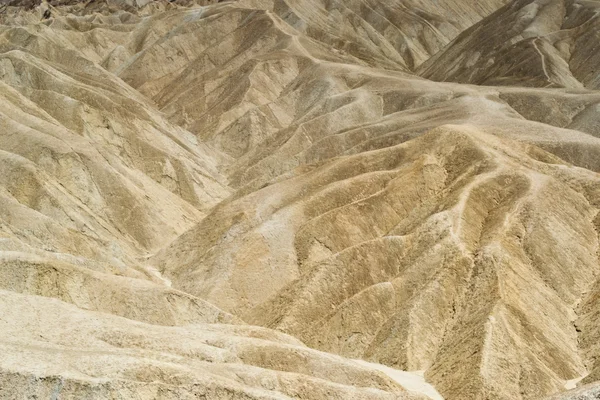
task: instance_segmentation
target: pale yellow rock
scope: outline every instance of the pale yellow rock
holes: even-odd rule
[[[600,94],[598,90],[597,5],[595,1],[515,0],[464,1],[374,0],[106,1],[47,3],[27,9],[22,0],[0,9],[0,347],[0,398],[283,399],[540,399],[600,379],[600,265],[599,260],[600,162]]]

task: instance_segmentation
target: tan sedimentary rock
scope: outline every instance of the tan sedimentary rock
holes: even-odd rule
[[[248,326],[199,324],[176,328],[145,324],[110,315],[85,311],[56,300],[2,291],[0,298],[2,335],[2,358],[0,362],[0,397],[9,399],[32,397],[53,398],[163,398],[167,399],[210,398],[274,399],[305,398],[372,399],[409,399],[422,397],[409,394],[387,376],[348,360],[306,348],[294,338],[269,330]]]
[[[563,393],[548,397],[548,400],[592,400],[597,399],[600,394],[600,385],[596,384],[585,385],[579,388],[568,391]]]
[[[598,18],[600,5],[595,1],[535,0],[518,0],[510,3],[474,26],[465,31],[444,49],[419,67],[419,74],[430,79],[490,85],[515,85],[549,87],[586,88],[598,89],[600,85],[598,74],[600,24]]]
[[[418,378],[405,388],[394,369],[351,361],[357,358],[405,371],[419,371],[447,399],[540,399],[600,379],[600,276],[598,227],[600,204],[600,101],[593,37],[596,31],[595,2],[531,1],[426,1],[242,0],[235,2],[153,2],[101,1],[4,8],[0,17],[0,331],[0,397],[97,398],[229,398],[386,399],[419,398],[435,392]],[[52,17],[40,18],[47,7]]]

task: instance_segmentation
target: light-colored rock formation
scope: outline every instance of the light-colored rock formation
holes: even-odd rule
[[[598,260],[600,193],[600,102],[598,61],[591,37],[597,33],[596,2],[566,1],[408,1],[269,0],[144,2],[98,0],[3,8],[0,13],[0,372],[0,398],[191,398],[416,399],[539,399],[600,379],[600,264]],[[422,371],[424,378],[399,371]]]
[[[561,0],[518,0],[510,3],[463,33],[444,49],[419,67],[419,74],[430,79],[489,85],[515,85],[547,87],[587,88],[600,89],[598,67],[600,60],[600,45],[598,39],[600,32],[599,5],[597,1]]]
[[[600,397],[600,384],[592,384],[590,385],[586,385],[576,389],[549,397],[547,400],[594,400]]]
[[[85,311],[56,300],[2,291],[0,296],[1,324],[0,398],[151,398],[174,399],[210,398],[271,399],[307,398],[358,399],[401,399],[422,398],[408,393],[399,385],[384,374],[342,358],[308,349],[295,339],[270,330],[246,326],[197,324],[176,328],[145,324],[110,315]]]

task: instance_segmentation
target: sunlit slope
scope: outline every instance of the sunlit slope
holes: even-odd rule
[[[598,218],[600,199],[600,95],[594,82],[595,2],[529,1],[404,1],[242,0],[222,3],[100,1],[51,7],[51,18],[42,19],[46,4],[30,9],[7,7],[0,19],[0,272],[2,343],[8,356],[1,359],[0,395],[91,396],[156,397],[362,399],[419,398],[378,370],[349,360],[360,359],[408,371],[420,370],[446,399],[539,399],[600,378]]]

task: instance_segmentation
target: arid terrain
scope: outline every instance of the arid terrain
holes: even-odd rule
[[[159,0],[0,0],[0,399],[402,399],[461,400],[598,399],[600,391],[600,0]]]

